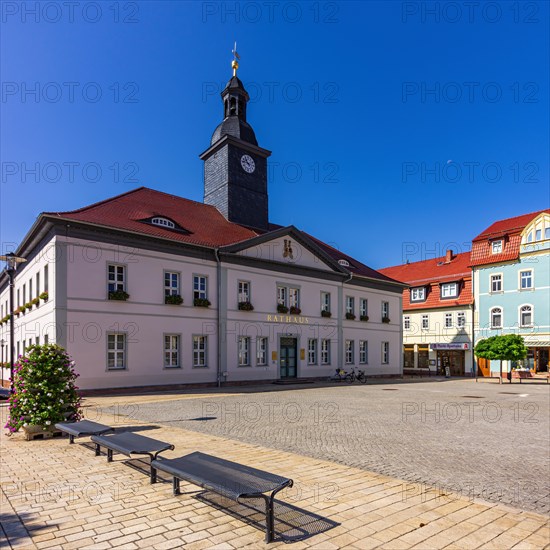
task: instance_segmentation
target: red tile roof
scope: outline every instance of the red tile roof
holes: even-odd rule
[[[550,212],[550,209],[540,211],[498,221],[494,223],[473,239],[470,257],[470,266],[476,266],[497,263],[515,260],[519,258],[521,239],[521,234],[526,226],[535,218],[543,212]],[[503,238],[503,252],[496,254],[492,254],[492,241]]]
[[[471,276],[471,271],[469,267],[470,253],[462,253],[454,256],[450,262],[445,262],[445,256],[437,258],[390,267],[379,270],[382,274],[407,284],[412,287],[425,287],[427,291],[426,300],[422,302],[415,302],[411,303],[410,298],[411,294],[409,289],[405,289],[403,293],[403,307],[404,311],[449,307],[472,304],[473,300]],[[440,298],[440,283],[451,282],[459,282],[459,295],[456,299]]]
[[[215,248],[243,242],[262,233],[228,221],[215,207],[141,186],[140,188],[131,191],[73,211],[43,213],[47,215],[133,232],[195,245]],[[320,248],[336,260],[345,259],[350,263],[349,269],[356,275],[391,282],[395,281],[315,238],[310,236]],[[164,217],[174,222],[184,231],[179,231],[145,222],[155,216]],[[271,225],[269,230],[275,230],[282,227],[277,225]]]

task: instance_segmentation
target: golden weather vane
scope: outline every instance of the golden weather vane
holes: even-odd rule
[[[237,44],[235,40],[233,51],[232,49],[233,57],[232,64],[231,64],[233,71],[233,76],[236,76],[237,71],[239,67],[239,62],[237,61],[241,58],[237,52]]]

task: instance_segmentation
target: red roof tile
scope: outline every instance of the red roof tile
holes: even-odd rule
[[[470,253],[462,253],[454,256],[450,262],[446,263],[444,257],[437,258],[390,267],[379,270],[382,274],[407,284],[413,287],[425,287],[427,291],[426,301],[410,303],[410,289],[405,289],[403,293],[403,307],[405,311],[409,310],[430,309],[473,304],[471,273],[469,266]],[[459,281],[459,295],[456,299],[440,298],[440,283]]]
[[[498,221],[494,223],[473,239],[470,257],[470,266],[476,266],[497,263],[515,260],[519,258],[521,239],[521,234],[526,226],[539,215],[544,212],[550,212],[550,209],[547,209],[536,212]],[[496,254],[492,254],[492,241],[503,238],[503,252]]]

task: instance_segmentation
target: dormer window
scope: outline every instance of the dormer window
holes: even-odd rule
[[[338,264],[344,267],[350,267],[350,265],[348,261],[344,259],[339,259],[338,262]]]
[[[418,287],[416,288],[412,288],[411,291],[411,302],[425,301],[426,297],[426,291],[425,287]]]
[[[497,254],[502,253],[503,249],[503,241],[501,240],[494,240],[496,241],[492,241],[491,246],[492,254]]]
[[[151,219],[151,223],[155,225],[172,229],[175,229],[175,223],[168,219],[163,217],[155,217]]]
[[[441,298],[456,298],[458,295],[458,284],[457,282],[454,282],[450,283],[445,283],[441,285]]]

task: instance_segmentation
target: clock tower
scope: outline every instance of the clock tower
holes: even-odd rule
[[[210,147],[199,156],[204,162],[204,203],[215,206],[229,221],[256,229],[268,230],[267,160],[271,152],[258,146],[254,131],[247,121],[247,106],[249,96],[237,75],[238,63],[234,58],[233,65],[233,76],[229,81],[221,94],[224,111],[224,118],[212,135]]]

